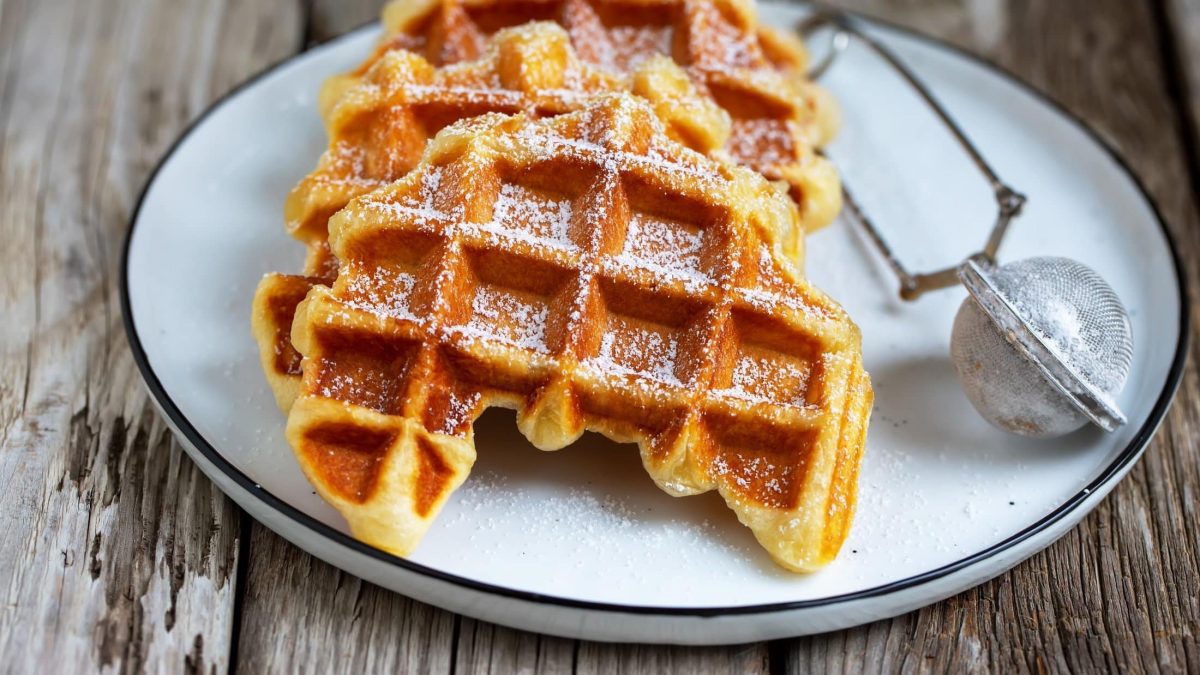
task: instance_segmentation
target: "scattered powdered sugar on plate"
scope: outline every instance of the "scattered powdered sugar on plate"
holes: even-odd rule
[[[1026,474],[1035,468],[1010,456],[982,455],[948,443],[918,453],[878,442],[865,454],[860,479],[856,520],[842,554],[869,556],[877,565],[890,566],[902,573],[918,571],[930,556],[949,561],[977,551],[976,541],[996,541],[1013,533],[1005,528],[1014,521],[1010,510],[1028,511],[1038,500]],[[895,421],[875,410],[872,427],[877,438],[893,434],[898,438],[921,432],[899,421]],[[870,568],[857,571],[864,578],[874,573]]]
[[[512,547],[524,547],[530,544],[500,535],[493,529],[490,514],[505,513],[506,528],[529,532],[538,549],[554,549],[559,559],[575,561],[573,565],[561,569],[547,568],[540,572],[567,582],[578,574],[577,569],[602,561],[606,570],[634,583],[644,584],[662,578],[663,571],[658,566],[664,558],[677,558],[723,556],[736,563],[725,568],[731,576],[740,566],[763,564],[763,555],[723,536],[729,527],[739,527],[734,523],[716,523],[705,520],[684,521],[656,514],[653,507],[590,489],[580,477],[580,487],[568,487],[550,496],[530,493],[501,473],[484,469],[473,474],[454,497],[455,503],[438,525],[455,530],[475,557],[512,559]],[[618,545],[618,540],[637,539],[637,547]]]

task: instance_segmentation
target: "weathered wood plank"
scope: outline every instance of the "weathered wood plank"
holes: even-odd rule
[[[505,628],[481,621],[459,617],[460,626],[456,648],[455,672],[467,674],[477,673],[488,674],[518,673],[531,675],[570,672],[573,668],[576,655],[577,641],[559,638]]]
[[[449,673],[453,656],[454,615],[374,586],[306,554],[260,525],[256,525],[252,534],[238,651],[238,670],[250,673],[281,672],[348,672]]]
[[[950,600],[896,619],[837,633],[793,641],[788,652],[788,672],[928,670],[1055,671],[1193,671],[1200,667],[1200,653],[1195,628],[1200,622],[1200,548],[1194,528],[1200,449],[1200,390],[1194,353],[1174,409],[1140,465],[1096,511],[1061,541],[1008,574]],[[1083,117],[1118,148],[1144,180],[1179,239],[1190,271],[1195,271],[1200,251],[1200,222],[1183,159],[1180,110],[1170,98],[1153,9],[1148,3],[1043,1],[1014,3],[940,0],[899,1],[865,0],[843,3],[943,37],[1000,62]],[[1194,273],[1188,279],[1193,298],[1198,296]]]
[[[386,0],[311,0],[308,22],[307,36],[310,43],[319,43],[375,20],[379,17],[381,8],[386,4]]]
[[[133,367],[120,324],[116,285],[120,245],[132,205],[154,161],[192,116],[219,90],[279,56],[296,42],[296,14],[286,2],[184,4],[162,1],[107,0],[98,2],[15,0],[0,4],[0,235],[0,316],[0,485],[0,662],[5,670],[44,672],[50,666],[73,671],[108,669],[165,672],[224,670],[228,657],[237,554],[238,513],[183,456],[149,405]]]
[[[579,642],[576,671],[582,675],[599,675],[609,673],[672,673],[704,675],[715,675],[727,673],[750,674],[758,673],[764,675],[768,673],[769,657],[766,643],[755,643],[744,645],[696,648],[650,645],[628,645],[587,642]]]
[[[1165,30],[1169,31],[1174,53],[1170,55],[1176,66],[1180,95],[1185,96],[1191,133],[1188,137],[1194,164],[1191,169],[1196,172],[1200,166],[1200,4],[1193,0],[1165,0]],[[1193,181],[1200,181],[1200,177],[1193,175]]]

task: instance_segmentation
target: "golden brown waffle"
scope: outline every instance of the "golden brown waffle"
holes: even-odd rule
[[[857,475],[872,395],[861,361],[859,332],[839,306],[803,281],[773,238],[796,215],[794,205],[756,173],[705,158],[672,141],[645,101],[628,95],[612,95],[582,111],[538,121],[527,115],[487,115],[454,124],[432,140],[420,165],[400,181],[356,199],[330,221],[330,242],[341,267],[333,286],[315,286],[297,310],[291,338],[303,357],[303,387],[289,415],[287,437],[312,484],[347,520],[355,537],[402,556],[411,552],[450,493],[465,479],[475,457],[471,424],[489,405],[516,408],[518,428],[540,449],[564,448],[588,429],[640,447],[647,471],[666,492],[683,496],[716,489],[775,559],[792,570],[813,570],[836,556],[854,511]]]
[[[383,54],[364,75],[343,81],[335,104],[325,110],[331,144],[314,171],[291,191],[284,210],[291,233],[310,246],[304,276],[270,275],[260,284],[254,303],[254,333],[259,343],[263,369],[281,407],[286,411],[298,390],[299,371],[288,336],[299,289],[317,282],[330,283],[336,274],[336,263],[327,246],[327,219],[354,197],[403,177],[417,162],[430,136],[453,121],[487,112],[525,112],[533,116],[547,116],[578,109],[599,94],[627,89],[651,101],[658,116],[667,124],[668,135],[703,153],[719,151],[729,135],[729,118],[724,111],[698,92],[681,69],[665,56],[655,55],[643,60],[629,76],[618,76],[580,62],[570,44],[567,33],[557,24],[541,22],[503,30],[494,37],[489,52],[477,61],[436,68],[416,53],[400,50]],[[787,229],[778,233],[780,246],[798,263],[802,257],[803,237],[796,222],[786,221]]]
[[[838,115],[832,99],[804,76],[808,58],[799,39],[757,24],[753,0],[393,0],[382,12],[387,36],[359,70],[390,51],[403,49],[423,54],[430,62],[440,65],[476,59],[487,50],[488,38],[499,30],[531,21],[555,21],[565,28],[582,60],[610,72],[629,72],[652,55],[667,55],[684,68],[697,86],[730,114],[733,123],[726,149],[737,162],[785,183],[801,210],[801,220],[808,232],[826,226],[841,209],[840,183],[833,166],[812,150],[828,141],[836,131]]]
[[[728,139],[730,120],[724,111],[698,92],[674,62],[661,56],[644,60],[629,76],[618,76],[583,63],[571,47],[567,33],[554,23],[540,22],[507,29],[497,34],[488,51],[476,60],[439,68],[413,52],[398,50],[384,53],[364,74],[339,80],[323,106],[330,143],[316,169],[292,190],[285,204],[285,220],[294,237],[318,247],[325,242],[327,219],[354,197],[403,177],[418,161],[429,138],[451,122],[489,112],[514,113],[547,116],[579,109],[599,94],[627,89],[652,101],[674,138],[703,153],[720,149]]]

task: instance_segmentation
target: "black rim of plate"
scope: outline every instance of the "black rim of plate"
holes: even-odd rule
[[[350,551],[437,581],[446,582],[465,589],[532,603],[608,613],[689,617],[766,614],[823,607],[887,595],[932,582],[1004,552],[1047,529],[1079,508],[1090,496],[1138,459],[1163,421],[1182,377],[1189,345],[1190,304],[1177,245],[1154,199],[1125,160],[1079,117],[1004,68],[946,42],[885,21],[855,15],[862,21],[896,32],[969,61],[1001,76],[1076,125],[1122,169],[1151,209],[1170,251],[1180,300],[1180,325],[1174,357],[1162,390],[1147,419],[1128,444],[1094,480],[1054,510],[1026,528],[981,551],[938,568],[914,576],[856,592],[814,599],[766,604],[710,607],[662,607],[586,601],[499,586],[448,573],[378,550],[306,514],[261,487],[222,456],[198,431],[171,399],[151,367],[132,318],[129,289],[129,254],[141,209],[158,174],[195,129],[214,112],[261,79],[296,61],[359,33],[359,28],[281,61],[245,81],[212,103],[199,117],[191,122],[165,153],[147,179],[131,217],[122,252],[119,289],[123,323],[135,362],[151,393],[172,423],[213,466],[259,502],[323,538]]]

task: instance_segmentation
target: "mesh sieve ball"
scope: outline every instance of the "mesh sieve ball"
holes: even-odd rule
[[[1069,433],[1092,421],[1110,431],[1126,421],[1111,398],[1124,387],[1132,361],[1132,332],[1126,310],[1111,287],[1092,269],[1067,258],[1037,257],[996,267],[981,259],[970,259],[958,272],[969,292],[957,314],[951,338],[951,357],[967,397],[982,416],[1004,430],[1035,437],[1050,437]]]

